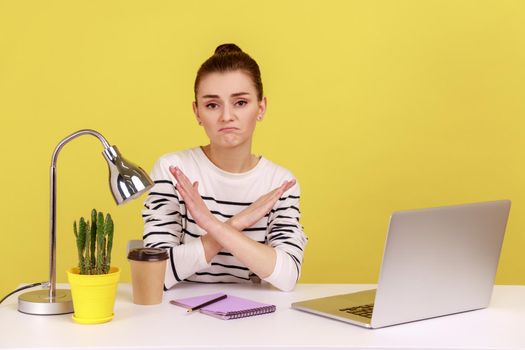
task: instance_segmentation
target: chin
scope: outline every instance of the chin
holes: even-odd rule
[[[228,136],[222,138],[216,142],[216,144],[224,148],[234,148],[246,143],[248,141],[241,138],[236,135],[226,135]]]
[[[222,141],[215,143],[220,147],[226,149],[234,149],[241,146],[246,144],[246,141],[244,140],[220,140]]]

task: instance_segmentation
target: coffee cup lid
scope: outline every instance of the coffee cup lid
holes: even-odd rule
[[[136,261],[160,261],[168,259],[168,253],[165,249],[161,248],[136,248],[131,250],[128,254],[128,259]]]

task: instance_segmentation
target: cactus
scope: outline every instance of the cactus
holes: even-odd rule
[[[80,274],[85,273],[86,267],[84,256],[85,243],[86,239],[86,223],[84,219],[85,218],[81,218],[79,222],[79,229],[77,239],[77,246],[79,257],[79,268],[81,272],[82,273]]]
[[[83,256],[85,267],[85,274],[90,274],[89,270],[91,265],[90,262],[91,261],[90,250],[89,248],[91,244],[91,238],[90,231],[91,227],[89,221],[87,221],[86,224],[86,237],[84,253],[84,258]]]
[[[103,251],[105,250],[104,239],[104,218],[103,213],[99,212],[97,218],[97,230],[96,234],[97,238],[97,247],[96,270],[96,274],[103,274]]]
[[[75,221],[73,226],[74,230],[74,233],[76,238],[76,242],[78,254],[78,265],[80,272],[81,270],[82,273],[84,264],[83,249],[81,239],[78,233],[76,221]]]
[[[106,216],[104,231],[105,229],[105,235],[107,238],[107,252],[105,262],[105,270],[107,274],[109,271],[111,260],[111,254],[113,242],[113,222],[110,214],[108,213]]]
[[[114,224],[109,212],[104,218],[104,214],[93,209],[91,213],[91,223],[81,217],[77,228],[77,221],[74,222],[73,229],[75,235],[78,254],[78,266],[81,274],[105,274],[109,272],[111,261],[111,253],[113,244]]]
[[[91,222],[92,224],[90,232],[91,234],[90,241],[91,245],[89,246],[90,250],[90,255],[91,259],[90,266],[94,266],[96,263],[95,246],[96,248],[96,236],[97,224],[96,226],[97,220],[97,213],[96,209],[92,209],[91,216]]]

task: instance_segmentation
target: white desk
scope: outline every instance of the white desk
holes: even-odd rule
[[[20,313],[16,310],[18,300],[14,295],[0,306],[0,348],[31,349],[83,348],[114,349],[208,349],[212,348],[233,349],[400,349],[525,349],[525,286],[495,286],[490,307],[486,309],[374,330],[370,330],[290,309],[290,304],[295,301],[356,291],[373,287],[369,285],[338,285],[306,284],[298,285],[294,292],[282,293],[267,286],[257,287],[249,285],[181,285],[166,293],[162,304],[154,306],[138,306],[131,303],[131,289],[129,284],[120,284],[115,310],[115,318],[109,323],[97,325],[80,325],[73,322],[70,315],[52,316],[33,316]],[[221,291],[277,305],[277,311],[272,314],[227,321],[220,320],[200,313],[186,314],[185,310],[167,303],[170,299],[186,297]]]

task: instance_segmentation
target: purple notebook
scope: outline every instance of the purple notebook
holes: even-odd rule
[[[276,310],[276,306],[238,297],[228,294],[226,298],[214,303],[199,309],[200,312],[208,315],[222,319],[233,319],[257,315],[274,312]],[[174,300],[170,301],[173,304],[184,307],[189,309],[202,304],[208,301],[224,295],[224,293],[217,293],[206,295]]]

